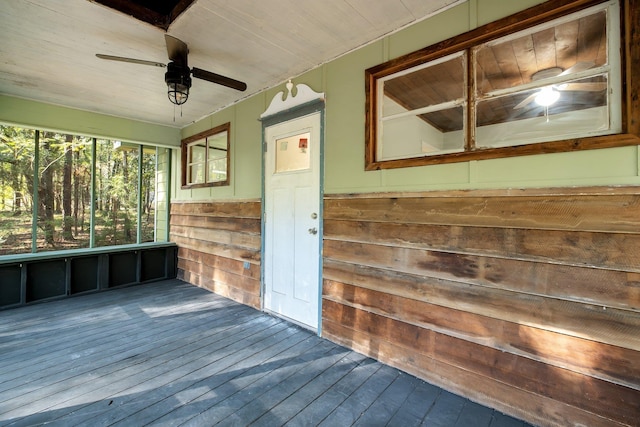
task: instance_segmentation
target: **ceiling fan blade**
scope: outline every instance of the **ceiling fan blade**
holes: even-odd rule
[[[117,61],[124,62],[146,65],[154,66],[164,68],[162,67],[166,67],[166,64],[161,63],[153,61],[142,60],[138,59],[122,57],[102,54],[96,54],[96,57],[107,60]]]
[[[195,67],[191,70],[193,77],[201,79],[241,91],[245,91],[247,87],[246,83],[204,70]]]
[[[559,74],[561,76],[580,72],[592,68],[595,64],[595,62],[591,61],[584,61],[582,62],[578,62],[572,66],[568,68]]]
[[[559,85],[557,89],[563,91],[576,91],[599,92],[607,89],[607,82],[595,82],[587,83],[589,82],[581,83],[577,82],[575,83],[570,83]]]
[[[514,110],[523,108],[533,101],[539,93],[540,92],[534,92],[518,104],[512,108],[514,109]]]
[[[165,34],[165,40],[169,59],[172,61],[185,66],[188,66],[187,60],[188,50],[187,44],[180,40],[172,36]]]

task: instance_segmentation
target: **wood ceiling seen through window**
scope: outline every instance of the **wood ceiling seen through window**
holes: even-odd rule
[[[476,59],[479,89],[486,92],[518,86],[531,82],[536,72],[553,68],[557,68],[560,72],[569,69],[579,63],[593,63],[593,67],[606,63],[606,15],[602,13],[584,17],[576,21],[566,22],[549,29],[488,47],[479,51]],[[434,67],[387,81],[384,94],[408,110],[413,110],[428,105],[436,105],[459,97],[460,85],[460,69],[443,69],[447,66],[452,67],[453,63],[449,62],[439,67]],[[513,97],[501,97],[491,104],[486,104],[484,108],[491,108],[491,114],[485,116],[483,111],[478,111],[479,126],[505,121],[515,106]],[[461,130],[462,110],[452,110],[419,116],[433,127],[445,132]],[[606,92],[599,98],[589,93],[574,92],[571,100],[565,98],[569,109],[575,110],[577,105],[581,105],[584,109],[606,104]],[[528,109],[516,118],[520,120],[535,116],[536,112]],[[504,117],[495,114],[500,111],[504,111]],[[593,82],[597,83],[599,79],[595,78]]]

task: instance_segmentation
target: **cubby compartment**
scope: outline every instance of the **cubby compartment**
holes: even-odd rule
[[[55,260],[42,261],[27,264],[26,297],[26,303],[55,297],[66,296],[66,259],[57,259]]]
[[[99,256],[89,256],[71,259],[70,284],[70,293],[73,294],[96,290],[99,288]]]
[[[13,265],[0,265],[0,307],[15,305],[21,303],[21,272],[22,268],[18,263]]]
[[[138,251],[133,251],[129,252],[115,253],[109,255],[109,287],[112,287],[131,284],[138,282],[137,276],[138,264]]]
[[[155,249],[141,252],[141,276],[140,280],[143,282],[165,278],[167,265],[166,266],[167,251],[160,249]]]

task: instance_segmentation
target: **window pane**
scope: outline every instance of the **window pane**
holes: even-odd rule
[[[228,149],[227,145],[228,139],[228,132],[224,131],[208,137],[207,142],[209,148],[208,155],[208,161],[207,182],[212,183],[214,182],[227,181],[227,159]]]
[[[205,147],[206,141],[202,140],[189,145],[190,154],[189,155],[189,163],[199,163],[205,161],[206,151]]]
[[[462,106],[424,114],[404,116],[384,121],[382,140],[378,146],[380,150],[377,155],[379,160],[388,160],[418,157],[464,151],[463,112]],[[444,128],[439,128],[434,125],[437,123]]]
[[[495,147],[510,146],[576,137],[598,133],[609,129],[610,118],[607,103],[607,85],[606,76],[599,76],[592,78],[572,81],[547,90],[553,91],[550,100],[558,99],[550,105],[545,106],[543,89],[536,89],[479,102],[477,108],[476,147]]]
[[[155,223],[155,241],[167,241],[168,222],[167,222],[169,206],[168,202],[169,198],[169,167],[171,156],[171,151],[166,148],[156,148],[157,161],[156,180],[155,214],[156,218]]]
[[[420,157],[460,151],[464,150],[464,134],[465,76],[464,54],[458,53],[414,68],[408,71],[402,71],[382,80],[383,93],[382,100],[382,116],[378,122],[377,158],[379,161]]]
[[[59,175],[59,162],[56,162],[56,158],[60,158],[62,142],[62,135],[50,132],[40,132],[39,157],[39,168],[38,173],[39,181],[38,198],[39,202],[37,224],[37,251],[51,250],[55,249],[56,233],[55,234],[56,222],[55,214],[56,206],[56,175]]]
[[[287,172],[309,169],[310,165],[310,132],[296,135],[276,140],[276,173]]]
[[[204,183],[204,164],[195,164],[188,166],[187,175],[187,184],[193,184]]]
[[[39,202],[37,231],[38,251],[62,250],[89,247],[91,156],[91,138],[51,132],[40,132]]]
[[[187,178],[187,184],[197,184],[205,182],[204,167],[203,167],[206,160],[206,140],[201,140],[188,145],[187,151],[188,149]]]
[[[419,67],[414,71],[397,73],[396,75],[384,80],[383,84],[382,117],[386,117],[403,112],[416,110],[425,107],[438,105],[457,100],[461,100],[464,96],[464,55],[458,55],[452,58],[448,57]]]
[[[32,239],[33,177],[35,134],[33,130],[0,125],[0,137],[3,141],[0,145],[0,255],[4,255],[31,252]]]
[[[90,211],[91,197],[90,193],[91,171],[91,158],[92,142],[91,138],[74,136],[71,140],[66,142],[63,162],[62,193],[62,237],[65,244],[63,249],[84,248],[89,247],[90,227]]]
[[[119,245],[137,243],[137,198],[138,190],[137,186],[138,166],[138,146],[134,144],[117,144],[111,141],[99,140],[97,146],[96,185],[96,213],[95,246]]]
[[[155,241],[155,226],[156,204],[157,187],[156,180],[156,152],[155,148],[149,147],[144,147],[143,151],[142,168],[142,192],[141,197],[142,201],[141,212],[141,243]]]
[[[492,91],[509,88],[560,76],[570,80],[577,73],[607,65],[607,49],[606,11],[600,11],[589,15],[567,20],[560,20],[531,29],[525,34],[500,39],[496,42],[483,45],[476,49],[476,73],[477,89],[480,96]]]
[[[559,20],[539,26],[524,34],[504,38],[478,48],[476,52],[477,64],[476,68],[477,84],[476,146],[484,148],[512,146],[608,133],[612,128],[608,95],[610,87],[607,51],[606,10],[602,10]]]
[[[212,182],[225,181],[227,176],[226,168],[227,166],[226,155],[225,151],[222,156],[218,156],[217,158],[211,158],[208,162],[208,182]]]

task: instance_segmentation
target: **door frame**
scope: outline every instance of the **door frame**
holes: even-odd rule
[[[319,200],[318,223],[319,238],[318,243],[318,312],[318,320],[317,335],[320,336],[322,331],[322,295],[323,239],[324,183],[324,136],[325,114],[325,104],[323,99],[318,99],[262,118],[262,149],[261,164],[262,168],[261,179],[261,256],[260,271],[261,275],[260,292],[261,310],[266,311],[264,302],[266,289],[265,278],[265,252],[266,228],[265,224],[266,204],[266,184],[265,180],[266,166],[266,151],[268,142],[266,138],[266,132],[267,128],[297,119],[316,114],[320,114],[319,145],[319,187],[318,196]]]

